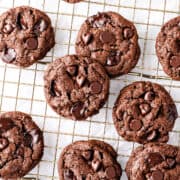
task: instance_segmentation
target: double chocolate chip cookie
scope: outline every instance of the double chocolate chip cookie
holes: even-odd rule
[[[122,173],[121,168],[116,159],[117,155],[113,148],[108,144],[102,141],[94,140],[90,140],[88,141],[78,141],[66,147],[63,151],[60,157],[58,165],[60,180],[76,180],[74,179],[81,180],[98,180],[102,179],[111,180],[119,180],[121,176]]]
[[[155,83],[147,82],[139,81],[141,82],[135,82],[122,89],[119,96],[116,101],[113,110],[113,117],[115,126],[119,134],[120,135],[129,141],[133,141],[141,143],[156,142],[167,142],[169,138],[169,131],[171,131],[174,125],[174,123],[177,117],[177,110],[175,105],[172,99],[167,91],[161,86]]]
[[[180,80],[180,16],[176,17],[177,18],[172,19],[166,23],[165,24],[161,29],[160,33],[158,35],[156,42],[156,52],[160,62],[162,66],[164,71],[171,77],[176,80]]]
[[[132,22],[127,20],[120,15],[114,12],[103,12],[93,16],[89,17],[82,25],[78,34],[76,45],[76,52],[79,54],[96,59],[105,67],[110,77],[128,73],[132,68],[134,68],[138,60],[140,53],[140,49],[138,43],[138,37],[136,29]]]
[[[27,67],[31,65],[38,60],[42,59],[50,49],[54,46],[55,42],[54,37],[54,32],[49,17],[43,12],[36,9],[29,7],[24,6],[20,7],[14,8],[6,12],[1,15],[0,20],[0,59],[6,63],[13,64],[22,67]]]
[[[178,147],[166,144],[159,144],[155,143],[155,144],[150,143],[135,149],[130,158],[126,166],[126,172],[129,180],[179,180],[180,178],[180,148]]]
[[[45,86],[45,94],[47,101],[54,111],[63,116],[71,119],[78,120],[86,119],[88,117],[98,112],[100,108],[104,105],[108,96],[109,88],[109,78],[101,64],[89,58],[75,55],[68,55],[61,58],[50,64],[47,69],[44,76]]]
[[[43,140],[43,136],[41,131],[37,126],[32,120],[32,119],[29,115],[19,112],[6,112],[8,113],[1,114],[0,117],[0,167],[1,165],[0,172],[0,178],[5,179],[16,179],[24,176],[25,175],[33,168],[38,164],[43,154],[43,147],[44,149]]]

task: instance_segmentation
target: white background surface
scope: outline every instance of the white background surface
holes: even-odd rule
[[[110,95],[107,103],[98,115],[94,116],[86,121],[80,122],[76,122],[62,118],[55,114],[46,103],[43,91],[43,72],[47,65],[39,63],[26,69],[22,69],[0,62],[0,111],[3,112],[16,110],[25,112],[31,114],[34,120],[44,132],[45,146],[45,151],[41,163],[34,169],[30,173],[27,177],[34,177],[41,180],[49,180],[58,179],[57,168],[57,161],[62,148],[75,140],[90,139],[94,138],[103,140],[111,144],[118,153],[118,159],[123,169],[132,150],[137,144],[131,142],[127,142],[118,136],[114,127],[111,116],[113,104],[121,88],[130,83],[137,80],[148,80],[162,84],[169,91],[176,103],[179,115],[180,113],[180,82],[171,80],[162,70],[161,66],[158,62],[154,49],[155,39],[159,31],[162,24],[168,20],[180,14],[180,0],[87,0],[83,2],[75,4],[69,4],[61,0],[0,0],[0,13],[1,13],[12,7],[23,5],[29,5],[44,11],[50,16],[56,33],[56,45],[41,62],[50,62],[59,57],[70,53],[74,53],[74,45],[78,29],[83,21],[89,16],[95,14],[99,11],[115,11],[119,13],[135,23],[138,31],[141,50],[141,57],[136,67],[130,74],[119,77],[111,81]],[[176,122],[173,132],[170,135],[169,144],[180,145],[180,116]],[[143,77],[144,74],[153,75],[152,79]],[[127,178],[124,172],[121,180],[126,180]]]

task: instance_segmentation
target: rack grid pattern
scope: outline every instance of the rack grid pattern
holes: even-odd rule
[[[23,5],[29,5],[42,10],[46,12],[50,17],[54,26],[56,35],[56,46],[49,52],[45,58],[29,68],[22,69],[0,62],[0,112],[13,111],[13,110],[22,111],[31,114],[34,120],[42,129],[44,133],[45,143],[45,148],[44,155],[40,164],[27,175],[27,180],[58,180],[57,163],[62,148],[72,142],[77,140],[98,139],[103,140],[111,144],[118,153],[118,159],[124,169],[126,163],[131,152],[138,144],[125,141],[120,137],[117,134],[112,121],[112,110],[113,104],[121,88],[137,80],[146,80],[162,84],[169,92],[172,96],[177,106],[178,112],[180,115],[180,82],[171,80],[162,70],[162,68],[157,59],[154,48],[156,36],[164,22],[176,16],[180,15],[180,1],[178,0],[105,0],[86,0],[76,4],[70,4],[60,0],[0,0],[0,13],[1,13],[12,7]],[[92,117],[85,121],[76,122],[69,120],[63,118],[54,113],[46,103],[43,91],[43,74],[47,64],[52,61],[61,56],[74,53],[74,44],[78,30],[83,21],[89,16],[104,11],[114,11],[119,13],[135,23],[139,36],[139,42],[141,49],[141,57],[136,67],[128,74],[111,80],[110,93],[109,98],[105,106],[101,109],[100,113]],[[171,133],[169,143],[180,146],[180,116],[179,116]],[[126,180],[127,178],[123,170],[122,180]]]

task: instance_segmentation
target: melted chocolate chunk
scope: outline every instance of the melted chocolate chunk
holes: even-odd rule
[[[114,34],[108,31],[103,31],[102,33],[101,31],[100,40],[104,43],[113,43],[115,40]]]
[[[23,29],[21,23],[21,13],[18,13],[16,19],[16,25],[18,29],[22,30]]]
[[[102,89],[102,86],[99,82],[95,81],[96,82],[92,82],[90,85],[91,93],[93,94],[97,94],[101,93]]]
[[[76,103],[72,106],[72,107],[71,111],[73,115],[77,118],[81,118],[83,116],[84,112],[84,104],[82,102],[78,102]]]
[[[114,66],[118,64],[120,62],[121,58],[121,53],[119,52],[112,52],[114,51],[110,52],[109,56],[107,58],[106,64],[109,66]]]
[[[34,26],[34,32],[38,35],[43,32],[47,29],[47,22],[46,24],[45,20],[42,19],[38,21]]]
[[[83,34],[82,37],[83,41],[86,45],[90,44],[93,39],[93,34],[91,33],[86,33],[88,34]]]
[[[29,50],[33,50],[37,49],[38,45],[38,42],[36,38],[30,38],[26,40],[26,45]]]
[[[142,125],[142,122],[139,120],[132,120],[130,123],[130,129],[134,131],[139,131],[137,130],[141,129]]]
[[[7,48],[3,51],[5,52],[2,52],[0,57],[2,61],[7,62],[5,63],[10,63],[14,61],[16,57],[16,51],[14,49],[10,48]]]
[[[53,80],[52,79],[50,86],[50,90],[49,91],[51,95],[51,96],[55,97],[56,95],[55,88],[54,90],[55,85],[55,81]]]

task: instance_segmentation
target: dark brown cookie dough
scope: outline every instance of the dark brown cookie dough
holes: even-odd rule
[[[129,160],[126,166],[126,172],[129,180],[179,180],[180,178],[180,148],[178,147],[166,144],[158,143],[151,143],[137,148],[133,151]]]
[[[75,55],[68,55],[61,58],[50,64],[47,69],[44,76],[45,84],[45,95],[48,103],[53,109],[55,111],[62,116],[76,120],[80,120],[85,119],[90,116],[98,112],[100,108],[104,105],[108,96],[109,88],[109,78],[101,64],[98,63],[89,58]]]
[[[163,25],[159,34],[158,35],[156,42],[156,53],[162,66],[164,71],[171,77],[176,80],[180,80],[180,16],[176,17],[177,18],[172,19]]]
[[[21,112],[6,112],[8,113],[1,114],[0,117],[0,167],[1,165],[0,172],[0,178],[7,179],[15,179],[21,177],[25,175],[33,168],[38,164],[43,154],[43,150],[44,146],[43,141],[43,136],[41,131],[37,125],[33,122],[31,117],[28,115]]]
[[[113,117],[115,126],[119,134],[125,139],[129,141],[133,141],[141,143],[154,142],[167,142],[169,138],[169,131],[171,131],[174,125],[174,122],[178,116],[176,107],[172,99],[169,94],[162,86],[155,83],[147,82],[139,81],[141,82],[135,82],[122,89],[115,103],[113,110]]]
[[[69,3],[76,3],[84,0],[63,0]]]
[[[132,68],[134,68],[139,58],[140,53],[140,49],[138,43],[138,37],[136,29],[132,22],[127,20],[118,14],[114,12],[104,12],[90,17],[82,24],[76,42],[76,53],[93,58],[97,59],[102,65],[104,65],[108,73],[111,77],[123,74],[130,72]]]
[[[102,179],[111,180],[119,180],[121,176],[122,173],[121,168],[119,164],[116,159],[117,155],[113,148],[108,144],[102,141],[94,140],[91,140],[87,141],[78,141],[66,147],[61,154],[58,165],[59,175],[61,180],[72,180],[76,179],[78,180],[82,179],[91,180],[98,180]]]
[[[54,32],[49,17],[43,12],[39,10],[26,6],[22,6],[11,9],[4,13],[0,17],[0,59],[6,63],[13,64],[22,67],[27,67],[31,65],[37,61],[43,58],[49,50],[53,47],[55,43],[54,36]]]

